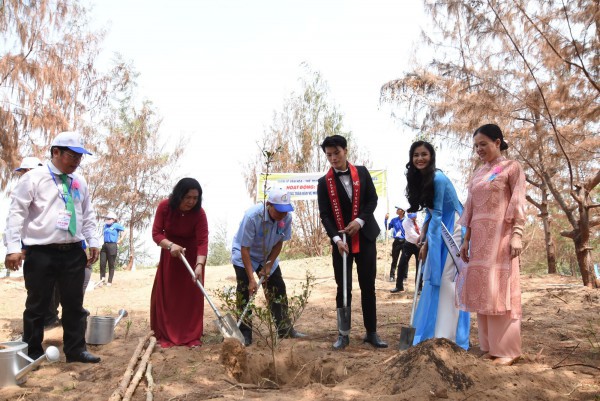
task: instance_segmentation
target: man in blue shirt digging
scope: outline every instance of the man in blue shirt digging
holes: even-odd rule
[[[300,338],[306,336],[294,329],[288,317],[288,302],[285,283],[282,276],[278,258],[283,246],[283,242],[291,239],[292,216],[288,213],[294,210],[289,195],[284,189],[278,188],[269,189],[266,204],[260,203],[247,210],[234,237],[232,247],[232,261],[236,275],[238,308],[243,310],[250,297],[258,291],[258,285],[254,273],[260,277],[266,275],[266,280],[263,285],[277,329],[279,338]],[[240,330],[244,336],[246,347],[252,343],[252,327],[248,318],[240,324]]]

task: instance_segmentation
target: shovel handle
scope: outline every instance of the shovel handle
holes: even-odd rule
[[[243,311],[238,320],[237,325],[239,328],[241,324],[250,307],[251,304],[256,296],[257,292],[255,292],[250,298],[247,303]],[[260,287],[264,281],[266,276],[262,276],[259,280],[257,286]]]
[[[345,309],[347,306],[347,256],[346,252],[342,252],[343,268],[343,305]],[[346,235],[345,231],[342,235],[342,239],[344,244],[346,244]]]
[[[211,307],[219,320],[222,320],[223,318],[214,304],[208,295],[200,281],[196,278],[195,274],[187,260],[184,255],[180,253],[180,258],[186,267],[188,271],[191,275],[193,279],[195,279],[197,285],[202,292]]]
[[[421,284],[421,274],[420,274],[422,266],[423,261],[419,260],[417,267],[416,273],[417,277],[416,285],[414,293],[413,301],[410,320],[410,326],[413,327],[416,302],[418,291]]]

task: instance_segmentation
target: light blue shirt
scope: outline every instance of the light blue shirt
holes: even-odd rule
[[[105,223],[103,231],[104,233],[104,242],[107,243],[115,243],[118,241],[119,233],[120,232],[124,231],[126,229],[120,224],[115,222],[110,225],[106,224]]]
[[[280,221],[274,221],[265,210],[262,203],[254,206],[247,210],[236,234],[233,239],[231,263],[238,267],[244,267],[241,254],[241,247],[250,247],[250,256],[253,270],[256,271],[260,265],[264,265],[268,256],[275,245],[281,241],[286,241],[291,239],[291,233],[292,217],[289,213]],[[279,266],[279,257],[273,263],[272,273]],[[267,217],[263,227],[263,213]],[[265,239],[264,244],[264,254],[263,251],[263,238]]]

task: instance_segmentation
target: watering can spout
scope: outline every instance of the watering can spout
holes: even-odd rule
[[[58,361],[60,357],[60,353],[57,347],[49,346],[46,350],[44,355],[41,356],[35,360],[32,359],[28,356],[21,352],[18,352],[18,355],[27,360],[31,362],[30,363],[17,372],[15,376],[16,381],[18,381],[24,377],[28,373],[38,366],[45,360],[52,363]]]
[[[120,309],[118,313],[119,313],[119,315],[115,321],[113,328],[115,328],[119,322],[123,317],[127,317],[128,316],[128,312],[124,309]]]

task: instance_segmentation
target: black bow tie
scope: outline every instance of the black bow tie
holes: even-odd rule
[[[336,176],[340,177],[341,176],[346,175],[350,175],[350,171],[348,168],[346,171],[340,172],[336,172]]]

